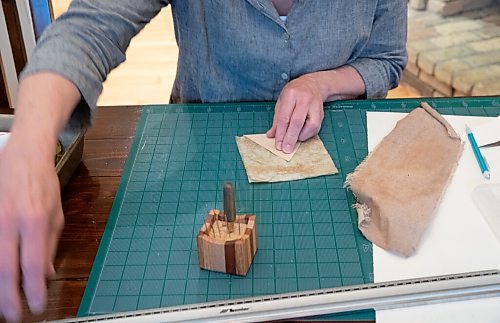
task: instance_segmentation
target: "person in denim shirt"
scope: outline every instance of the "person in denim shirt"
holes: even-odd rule
[[[10,140],[0,158],[0,284],[0,315],[10,320],[18,319],[21,311],[17,272],[21,265],[25,292],[31,311],[42,311],[46,300],[46,277],[55,274],[52,262],[63,220],[58,180],[53,164],[53,151],[58,135],[68,123],[71,128],[85,129],[90,125],[103,82],[110,71],[125,60],[125,51],[130,41],[164,6],[171,5],[179,54],[178,69],[171,97],[171,103],[211,102],[276,101],[274,120],[267,136],[274,137],[277,149],[289,152],[298,140],[306,140],[319,132],[323,118],[323,102],[337,99],[368,98],[384,98],[388,90],[397,86],[406,61],[406,38],[407,0],[183,0],[74,0],[68,11],[45,31],[21,76],[15,120]]]

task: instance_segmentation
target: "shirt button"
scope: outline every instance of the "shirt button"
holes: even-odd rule
[[[290,34],[286,33],[283,34],[283,38],[286,42],[287,41],[290,39]]]
[[[288,80],[288,74],[286,73],[282,73],[281,76],[282,79],[284,80]]]

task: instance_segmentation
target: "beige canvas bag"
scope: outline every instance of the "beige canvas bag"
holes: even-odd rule
[[[346,184],[352,191],[359,202],[355,205],[358,213],[358,226],[365,237],[381,248],[407,256],[415,252],[422,235],[429,224],[451,179],[463,149],[463,142],[446,120],[426,103],[422,103],[421,107],[415,109],[404,118],[398,122],[394,129],[388,134],[347,179]]]

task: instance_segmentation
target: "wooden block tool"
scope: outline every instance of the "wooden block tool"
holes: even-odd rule
[[[198,234],[197,241],[199,264],[203,269],[216,271],[243,276],[246,275],[255,255],[257,248],[256,215],[236,215],[236,208],[234,188],[231,183],[224,184],[224,213],[217,210],[210,211],[204,224]]]

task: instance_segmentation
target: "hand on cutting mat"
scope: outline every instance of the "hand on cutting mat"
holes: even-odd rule
[[[8,322],[21,320],[21,299],[19,281],[21,271],[23,290],[32,313],[41,313],[45,306],[47,295],[46,279],[56,274],[53,265],[59,235],[63,226],[64,219],[61,203],[59,183],[54,164],[54,150],[58,135],[80,97],[79,92],[73,84],[59,76],[41,73],[26,78],[20,83],[15,120],[8,143],[0,154],[0,318],[4,317]]]
[[[275,137],[276,149],[281,150],[286,153],[291,153],[293,150],[297,141],[304,141],[318,134],[324,116],[323,107],[323,102],[325,98],[321,92],[320,87],[317,80],[313,74],[306,74],[289,82],[283,89],[276,103],[272,128],[267,133],[268,137]]]
[[[306,140],[318,134],[324,117],[323,102],[342,99],[353,99],[365,94],[366,88],[363,80],[357,69],[347,65],[331,70],[322,71],[306,74],[288,83],[283,89],[276,103],[272,128],[267,133],[268,137],[275,137],[276,148],[287,153],[292,152],[296,142]]]

